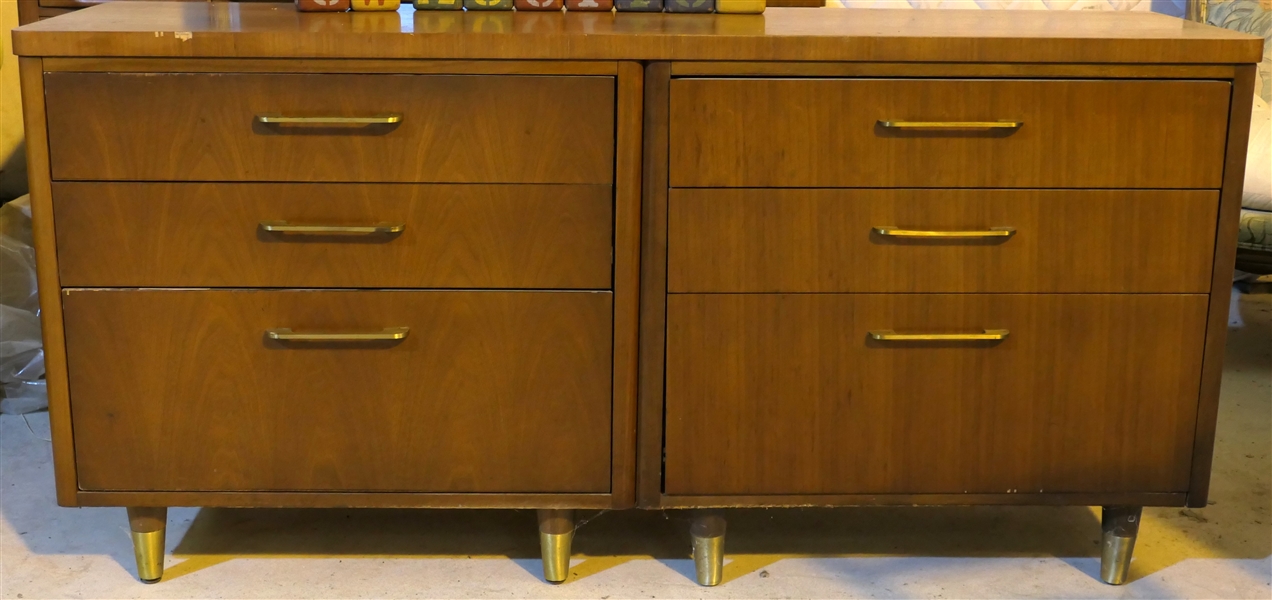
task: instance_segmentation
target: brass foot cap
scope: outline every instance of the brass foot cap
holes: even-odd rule
[[[540,532],[540,537],[543,565],[544,580],[550,583],[560,584],[568,579],[570,567],[570,551],[573,534],[572,530],[566,533],[556,534]]]
[[[1135,542],[1135,538],[1105,535],[1103,540],[1104,544],[1101,560],[1101,567],[1100,578],[1104,583],[1115,586],[1124,585],[1129,579],[1129,569]]]

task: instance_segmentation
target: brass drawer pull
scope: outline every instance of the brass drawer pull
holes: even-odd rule
[[[399,233],[404,231],[405,223],[380,223],[372,225],[333,225],[311,224],[295,224],[284,221],[264,221],[259,224],[264,231],[283,234],[318,235],[366,235]]]
[[[876,234],[884,236],[904,238],[1010,238],[1016,231],[1014,227],[1005,226],[1001,227],[993,227],[987,230],[953,231],[915,230],[902,229],[895,226],[876,226],[871,230]]]
[[[296,332],[289,328],[278,328],[266,330],[266,336],[270,339],[283,341],[304,342],[357,342],[380,341],[393,341],[405,339],[409,332],[409,327],[391,327],[375,332]]]
[[[402,122],[402,115],[394,113],[364,117],[292,117],[270,114],[255,115],[256,121],[265,124],[277,124],[349,126],[358,125],[394,124]]]
[[[1007,339],[1010,331],[1003,329],[986,329],[981,333],[955,334],[901,334],[891,330],[880,330],[870,331],[869,335],[872,339],[882,341],[994,341]]]
[[[969,121],[965,122],[955,121],[914,121],[892,120],[879,120],[878,124],[884,128],[895,129],[934,130],[1005,129],[1018,129],[1023,126],[1023,121]]]

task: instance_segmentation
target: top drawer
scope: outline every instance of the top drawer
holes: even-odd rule
[[[910,79],[679,79],[671,83],[670,184],[677,187],[971,187],[1066,188],[1218,188],[1221,182],[1230,88],[1228,82],[1189,80],[932,80]],[[1016,121],[1020,127],[976,128],[970,123]],[[931,122],[931,128],[897,127]]]
[[[57,72],[44,75],[53,179],[66,180],[420,182],[489,183],[611,183],[613,167],[615,85],[612,77],[400,75],[196,74],[134,74]],[[265,123],[261,116],[325,118],[317,123]],[[338,123],[338,119],[398,116],[396,123]]]

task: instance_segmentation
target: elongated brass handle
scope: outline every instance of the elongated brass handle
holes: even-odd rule
[[[915,121],[893,120],[879,120],[878,124],[884,128],[895,129],[934,130],[1002,129],[1018,129],[1025,124],[1021,121]]]
[[[1001,227],[993,227],[986,230],[954,230],[950,231],[930,230],[914,230],[902,229],[895,226],[877,226],[872,228],[873,233],[884,236],[903,238],[1010,238],[1016,231],[1014,227],[1005,226]]]
[[[356,342],[401,340],[406,338],[409,332],[409,327],[389,327],[381,331],[369,332],[296,332],[289,328],[280,328],[270,329],[265,332],[267,337],[274,340],[300,342]]]
[[[869,335],[872,339],[880,341],[984,341],[1005,340],[1008,336],[1010,331],[1003,329],[986,329],[981,333],[953,334],[932,334],[928,333],[908,334],[903,334],[890,330],[880,330],[870,331]]]
[[[259,227],[265,231],[283,234],[318,235],[365,235],[399,233],[405,229],[405,223],[381,223],[370,225],[335,225],[313,224],[295,224],[284,221],[262,221]]]
[[[342,117],[338,116],[324,117],[292,117],[270,114],[255,115],[256,121],[266,124],[324,125],[342,126],[359,125],[394,124],[402,122],[402,115],[394,113],[364,117]]]

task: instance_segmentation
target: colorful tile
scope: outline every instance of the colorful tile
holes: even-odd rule
[[[514,0],[514,5],[517,11],[559,11],[564,5],[563,0]]]
[[[570,11],[593,11],[597,12],[610,11],[614,8],[614,0],[565,0],[566,9]]]
[[[717,13],[736,14],[756,14],[763,13],[766,7],[766,0],[715,0],[715,9]]]
[[[615,6],[618,11],[627,12],[661,12],[664,7],[663,0],[615,0]]]
[[[296,0],[295,4],[298,11],[303,12],[341,12],[346,11],[350,8],[351,0]]]
[[[395,11],[399,9],[400,5],[400,0],[351,0],[352,8],[355,11]]]
[[[715,5],[715,0],[665,0],[665,9],[667,12],[684,13],[709,13],[714,11]]]
[[[484,10],[499,11],[512,10],[514,6],[513,0],[463,0],[464,8],[468,10]]]
[[[415,10],[461,10],[463,5],[461,0],[413,0],[412,5]]]

